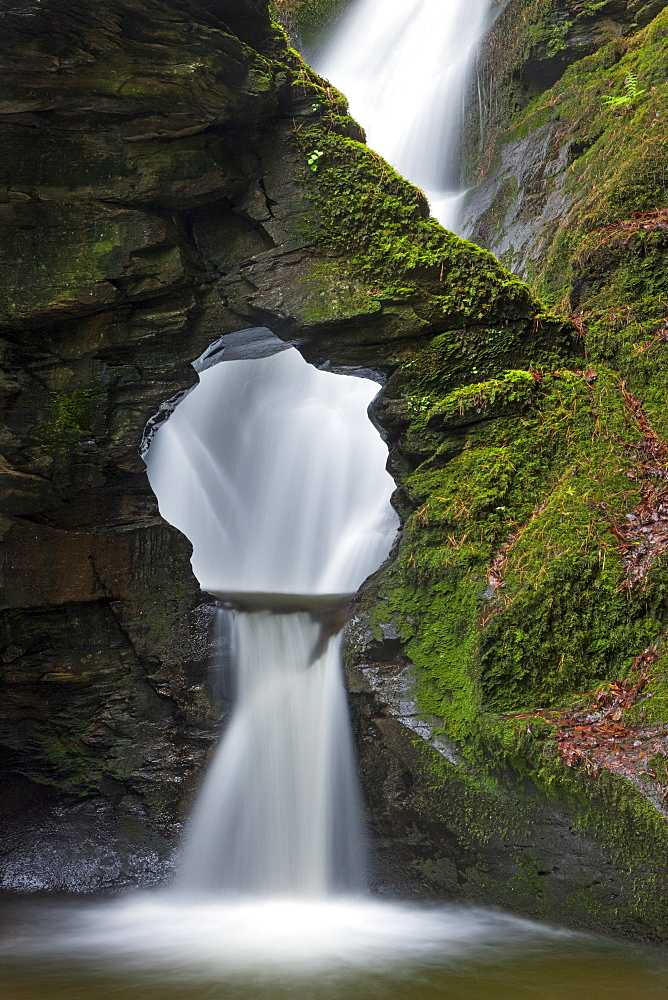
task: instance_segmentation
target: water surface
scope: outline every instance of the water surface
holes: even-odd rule
[[[554,928],[483,908],[417,905],[360,897],[313,900],[188,898],[173,892],[153,892],[93,904],[31,903],[0,909],[0,997],[15,1000],[201,1000],[377,1000],[575,1000],[665,1000],[668,996],[668,956],[657,948]]]

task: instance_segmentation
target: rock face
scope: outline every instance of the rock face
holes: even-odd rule
[[[462,246],[427,219],[423,199],[367,151],[341,97],[318,81],[270,23],[264,3],[242,2],[46,0],[2,8],[1,193],[3,403],[1,496],[3,549],[2,730],[6,886],[91,888],[154,876],[192,796],[192,781],[206,757],[223,708],[206,686],[208,603],[189,570],[187,541],[160,519],[139,452],[145,422],[196,380],[190,362],[222,334],[262,322],[299,344],[311,360],[392,367],[413,339],[453,328],[453,341],[479,336],[480,317],[500,324],[511,350],[520,354],[537,308],[528,291],[485,254]],[[535,339],[549,355],[563,333],[556,323]],[[326,153],[318,175],[306,161],[315,141]],[[470,272],[475,292],[455,309],[457,291]],[[398,239],[411,260],[387,261],[388,245]],[[113,861],[84,865],[85,843]],[[355,215],[360,197],[367,204],[365,226]],[[379,229],[386,242],[366,253]]]
[[[468,131],[468,172],[476,180],[469,202],[467,231],[475,242],[494,250],[514,272],[529,278],[547,301],[578,309],[582,293],[578,252],[584,237],[639,211],[650,211],[665,203],[665,194],[657,175],[665,158],[666,135],[661,123],[665,78],[665,1],[661,0],[645,4],[606,2],[593,8],[576,0],[558,6],[540,0],[522,11],[513,2],[502,9],[482,45],[476,75],[484,97],[481,108],[472,109]]]
[[[404,624],[404,647],[413,647],[423,705],[448,719],[450,732],[511,719],[528,773],[539,785],[541,768],[529,744],[544,742],[544,756],[558,743],[563,759],[596,775],[602,810],[594,824],[600,841],[617,825],[605,814],[609,775],[625,775],[665,817],[666,689],[665,517],[666,391],[665,359],[666,293],[666,189],[662,178],[667,156],[665,44],[668,20],[664,2],[643,6],[534,3],[504,6],[482,46],[476,79],[482,93],[483,130],[476,94],[470,117],[467,152],[471,180],[468,231],[476,243],[491,249],[551,307],[573,315],[587,359],[580,376],[589,387],[582,395],[571,374],[532,369],[541,394],[523,409],[521,382],[506,374],[505,383],[478,387],[475,396],[453,394],[449,405],[433,399],[422,428],[413,415],[407,439],[425,456],[431,432],[446,432],[452,455],[441,477],[411,476],[423,505],[405,530],[407,571],[401,586],[431,590],[449,624],[439,634]],[[471,567],[472,543],[483,518],[508,517],[514,503],[528,500],[534,460],[546,464],[533,508],[508,518],[509,533],[480,571],[479,604],[470,598],[459,551],[462,544]],[[636,870],[653,883],[654,902],[631,917],[616,913],[621,926],[665,924],[667,905],[650,855]],[[499,437],[502,396],[521,418],[511,433]],[[437,516],[459,527],[439,557]],[[620,685],[636,692],[622,707],[605,708]],[[520,440],[539,409],[544,415],[526,451]],[[542,728],[547,706],[559,708],[547,732]],[[465,600],[469,621],[479,614],[475,628],[467,628],[460,601]],[[525,480],[521,498],[512,499],[518,475]],[[471,453],[456,454],[463,430]],[[388,620],[400,606],[389,591]],[[496,489],[482,472],[496,468]],[[476,418],[493,417],[486,431]],[[575,799],[590,794],[582,784]],[[617,824],[618,852],[624,838]]]
[[[2,734],[5,886],[90,889],[160,878],[225,707],[206,683],[209,606],[189,570],[187,541],[160,519],[138,452],[147,420],[161,418],[196,378],[190,363],[224,333],[266,324],[317,364],[380,370],[389,380],[374,415],[389,440],[404,533],[393,560],[363,589],[350,631],[347,666],[370,816],[379,842],[378,881],[416,891],[495,901],[521,910],[654,935],[665,927],[665,819],[638,790],[623,781],[567,770],[557,755],[552,724],[521,710],[547,707],[616,673],[656,638],[664,608],[658,595],[639,608],[622,589],[624,565],[600,505],[632,503],[631,459],[624,404],[613,373],[586,369],[574,327],[545,313],[525,284],[508,274],[488,252],[454,238],[429,217],[424,197],[366,148],[341,96],[313,74],[270,23],[264,5],[248,0],[44,0],[2,9],[2,127],[3,336],[2,514],[3,548]]]
[[[611,3],[591,12],[574,2],[563,10],[543,3],[532,6],[511,38],[513,11],[509,7],[493,26],[481,52],[479,70],[491,95],[478,168],[479,182],[471,194],[469,230],[475,241],[494,250],[515,272],[524,276],[547,304],[575,317],[597,394],[607,380],[605,410],[609,426],[610,461],[584,459],[573,496],[581,498],[571,513],[573,529],[577,520],[598,531],[585,506],[604,515],[604,531],[617,539],[615,546],[626,604],[614,611],[599,587],[594,604],[598,621],[608,618],[609,639],[582,648],[601,676],[612,680],[611,664],[620,679],[626,669],[620,657],[624,650],[662,649],[665,615],[661,530],[648,527],[665,523],[661,495],[665,474],[666,411],[664,337],[666,322],[666,193],[664,174],[668,147],[665,37],[668,30],[668,13],[663,2],[623,10]],[[568,22],[570,34],[583,19],[591,21],[585,53],[565,40],[558,45],[564,61],[556,77],[527,83],[546,37]],[[653,668],[647,694],[657,700],[646,718],[665,722],[657,707],[666,681],[662,668]],[[606,498],[593,496],[612,463],[635,488],[629,493],[609,480]],[[562,533],[560,545],[588,547],[579,533]],[[657,460],[647,463],[642,456],[647,448],[654,446]]]

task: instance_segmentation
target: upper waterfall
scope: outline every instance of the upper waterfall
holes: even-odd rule
[[[461,200],[460,161],[461,127],[470,66],[487,20],[490,0],[359,0],[347,12],[323,50],[310,55],[315,68],[349,98],[351,113],[366,128],[368,144],[390,162],[400,173],[426,191],[437,219],[448,228],[456,229]]]

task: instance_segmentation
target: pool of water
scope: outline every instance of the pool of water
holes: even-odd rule
[[[153,892],[94,902],[6,900],[0,905],[0,997],[4,1000],[182,1000],[372,1000],[576,1000],[668,1000],[668,955],[658,948],[551,927],[482,908],[420,905],[351,897],[325,901],[271,900],[216,900]]]

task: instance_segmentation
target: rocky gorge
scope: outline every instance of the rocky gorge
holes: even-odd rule
[[[191,575],[188,541],[160,518],[139,452],[147,423],[163,418],[197,379],[191,363],[224,333],[266,325],[319,366],[380,373],[386,384],[373,413],[388,442],[404,531],[392,559],[361,589],[348,628],[346,669],[380,885],[389,891],[474,899],[583,926],[659,938],[666,930],[665,683],[661,659],[665,620],[663,399],[663,172],[662,7],[567,10],[536,2],[517,35],[512,4],[495,21],[479,58],[489,116],[467,139],[466,168],[478,177],[469,206],[474,246],[444,231],[431,217],[424,197],[368,148],[340,93],[305,65],[260,0],[108,0],[5,4],[2,13],[2,224],[3,454],[2,834],[0,848],[5,889],[95,890],[161,880],[226,706],[206,675],[211,601]],[[610,738],[626,756],[604,758]]]

